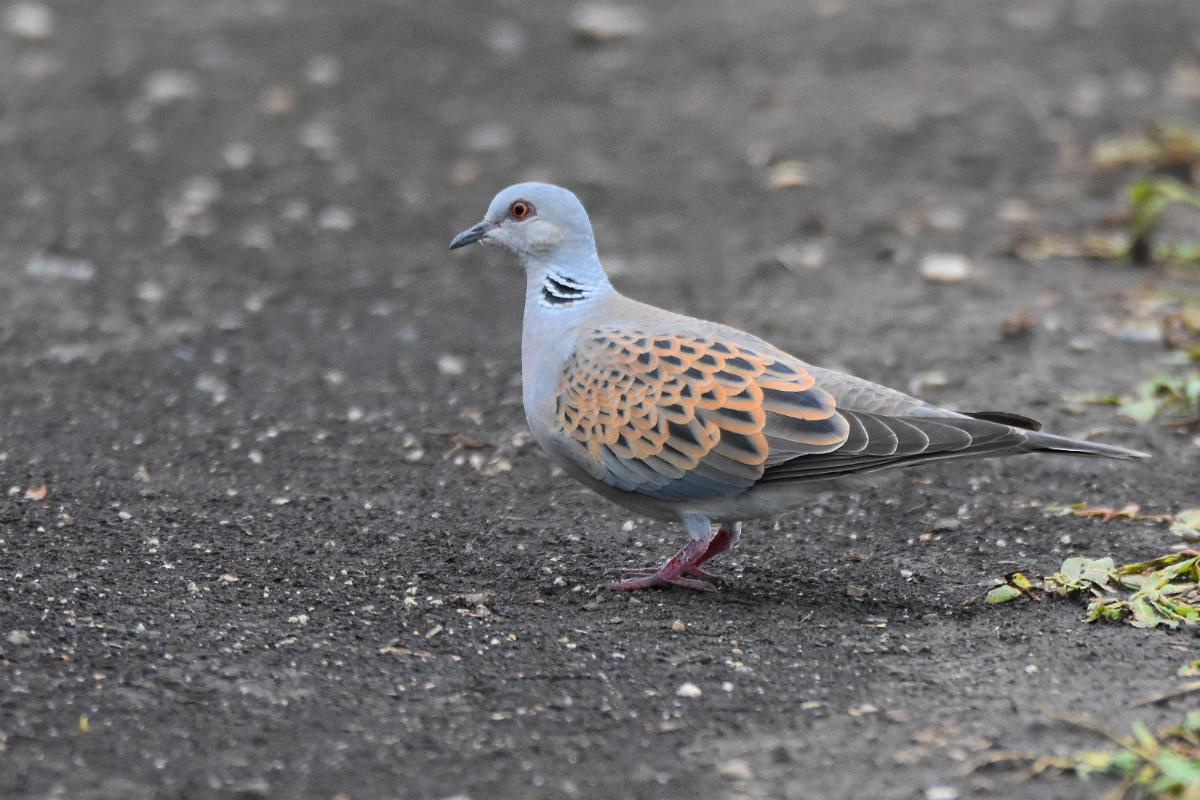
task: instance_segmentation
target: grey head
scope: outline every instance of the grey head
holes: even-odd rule
[[[540,284],[552,276],[563,278],[575,285],[598,290],[609,286],[597,256],[591,224],[583,205],[573,193],[561,187],[543,183],[530,182],[512,185],[500,191],[492,200],[482,221],[457,235],[449,244],[454,249],[476,242],[498,245],[514,254],[525,270],[531,284]]]

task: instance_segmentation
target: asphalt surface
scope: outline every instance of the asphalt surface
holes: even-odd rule
[[[1098,175],[1088,163],[1091,142],[1159,120],[1200,118],[1200,6],[1193,1],[680,3],[634,5],[612,40],[565,2],[63,2],[6,5],[0,53],[0,796],[7,798],[310,797],[950,798],[1095,796],[1109,784],[979,765],[1003,752],[1058,752],[1100,743],[1060,717],[1078,713],[1118,729],[1179,719],[1187,702],[1136,708],[1131,702],[1161,690],[1198,647],[1195,633],[1081,624],[1082,607],[1064,601],[994,607],[966,602],[1013,568],[1051,573],[1068,554],[1156,557],[1178,542],[1162,524],[1050,516],[1047,504],[1137,504],[1158,514],[1200,504],[1195,433],[1127,422],[1078,395],[1129,392],[1162,365],[1146,295],[1166,278],[1142,267],[1013,258],[1010,244],[1021,227],[1075,231],[1120,208],[1124,175]],[[478,219],[497,188],[532,177],[572,186],[588,206],[614,283],[639,299],[747,328],[804,357],[963,408],[1003,408],[1041,418],[1051,430],[1147,449],[1155,459],[1135,464],[1038,458],[925,468],[858,491],[826,494],[776,522],[759,522],[718,568],[730,579],[720,592],[612,594],[597,588],[625,567],[656,563],[679,547],[678,528],[634,517],[566,481],[525,435],[519,383],[520,274],[498,251],[446,252],[449,237]],[[939,252],[968,261],[968,280],[934,284],[919,267]],[[1028,334],[1005,338],[1001,322],[1027,312]]]

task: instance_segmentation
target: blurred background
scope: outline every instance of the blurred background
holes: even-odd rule
[[[930,638],[923,655],[885,669],[866,657],[833,667],[792,624],[815,602],[830,641],[865,641],[861,601],[816,583],[817,564],[855,572],[854,586],[902,585],[869,612],[935,622],[948,615],[984,661],[995,625],[960,608],[1019,534],[1024,558],[1053,567],[1070,548],[1067,521],[1043,521],[1043,503],[1137,501],[1168,515],[1195,499],[1200,388],[1200,216],[1200,5],[1194,0],[845,0],[684,2],[172,0],[5,0],[0,7],[0,626],[0,795],[41,796],[98,786],[96,797],[206,791],[252,796],[525,795],[532,785],[568,795],[693,796],[715,772],[707,748],[737,729],[747,747],[718,778],[746,796],[936,796],[957,762],[930,743],[927,760],[894,759],[925,712],[954,697],[945,718],[1004,746],[1023,746],[1046,732],[1005,705],[1061,691],[1077,664],[1050,644],[1033,655],[1042,672],[994,678],[994,696],[977,696],[978,661],[932,685],[922,679],[973,648]],[[1016,470],[985,464],[978,479],[942,470],[903,497],[830,498],[782,523],[784,530],[826,530],[827,539],[759,540],[737,562],[747,594],[719,614],[738,623],[740,646],[762,648],[754,702],[718,691],[730,646],[712,611],[673,594],[616,610],[646,624],[597,632],[578,616],[605,568],[671,551],[674,531],[631,518],[558,479],[525,435],[519,384],[520,272],[499,251],[446,252],[450,236],[477,221],[497,189],[530,178],[571,187],[590,210],[602,259],[620,290],[648,302],[747,328],[807,358],[957,406],[1028,412],[1067,434],[1093,435],[1157,453],[1151,465],[1121,471],[1049,461]],[[594,653],[623,653],[612,680],[565,705],[550,674],[597,669],[555,644],[582,626],[598,637]],[[911,709],[884,730],[843,714],[817,737],[797,703],[883,707],[874,690]],[[998,519],[1015,527],[958,542],[961,564],[912,547],[914,531],[986,528]],[[661,641],[663,627],[690,608],[714,638],[675,647],[724,650],[694,658]],[[1162,528],[1096,533],[1094,548],[1164,547]],[[674,688],[685,679],[728,701],[681,716]],[[779,742],[816,748],[788,768],[762,754]],[[1153,677],[1129,659],[1108,667],[1134,691]],[[485,595],[508,609],[506,623],[451,612],[485,605]],[[615,720],[686,720],[625,735]],[[839,559],[848,547],[870,549],[860,567]],[[888,768],[868,779],[857,767],[873,758]],[[512,679],[516,663],[543,682]],[[963,796],[988,788],[954,781]]]

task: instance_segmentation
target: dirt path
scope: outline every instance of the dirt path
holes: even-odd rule
[[[1177,719],[1186,703],[1136,710],[1197,648],[1196,634],[1081,625],[1078,605],[963,605],[992,579],[1018,567],[1050,572],[1069,554],[1154,557],[1175,541],[1161,525],[1049,517],[1040,506],[1064,502],[1136,502],[1161,513],[1196,504],[1200,450],[1185,434],[1120,422],[1110,409],[1071,403],[1071,394],[1128,391],[1153,371],[1162,347],[1104,333],[1148,278],[1138,269],[1060,262],[1027,264],[1003,255],[1020,218],[1068,231],[1118,207],[1118,184],[1088,171],[1089,142],[1161,118],[1197,119],[1200,9],[1194,0],[1038,2],[646,3],[630,37],[596,45],[573,35],[566,3],[53,1],[49,21],[24,9],[0,42],[0,524],[0,797],[313,797],[953,798],[1014,796],[1095,797],[1104,783],[1050,777],[1022,787],[1011,770],[969,771],[969,765],[1003,751],[1057,752],[1097,742],[1054,716],[1079,712],[1117,727]],[[635,297],[751,329],[808,358],[961,407],[1023,410],[1054,429],[1152,450],[1155,460],[1133,465],[1042,459],[925,469],[858,493],[823,496],[774,525],[758,524],[721,568],[732,580],[722,592],[615,595],[594,588],[620,567],[655,562],[676,548],[680,531],[624,513],[558,478],[525,436],[519,384],[520,279],[499,252],[446,253],[449,236],[478,219],[495,189],[528,176],[573,186],[589,206],[614,281]],[[945,286],[921,279],[918,265],[930,252],[965,255],[975,279]],[[1000,322],[1023,311],[1037,319],[1030,336],[1005,340]],[[773,165],[790,160],[800,187],[769,190]]]

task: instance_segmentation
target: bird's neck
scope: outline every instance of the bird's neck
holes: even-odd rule
[[[524,405],[529,422],[536,435],[539,429],[537,420],[553,413],[547,403],[551,403],[561,375],[562,366],[574,349],[580,326],[595,314],[603,314],[606,301],[611,300],[616,294],[594,255],[591,262],[582,262],[578,259],[537,263],[524,262],[527,279],[522,338],[522,376]]]
[[[535,309],[548,312],[575,310],[584,307],[614,291],[597,258],[593,253],[590,259],[552,259],[526,262],[524,266],[527,278],[526,307],[527,314]]]

